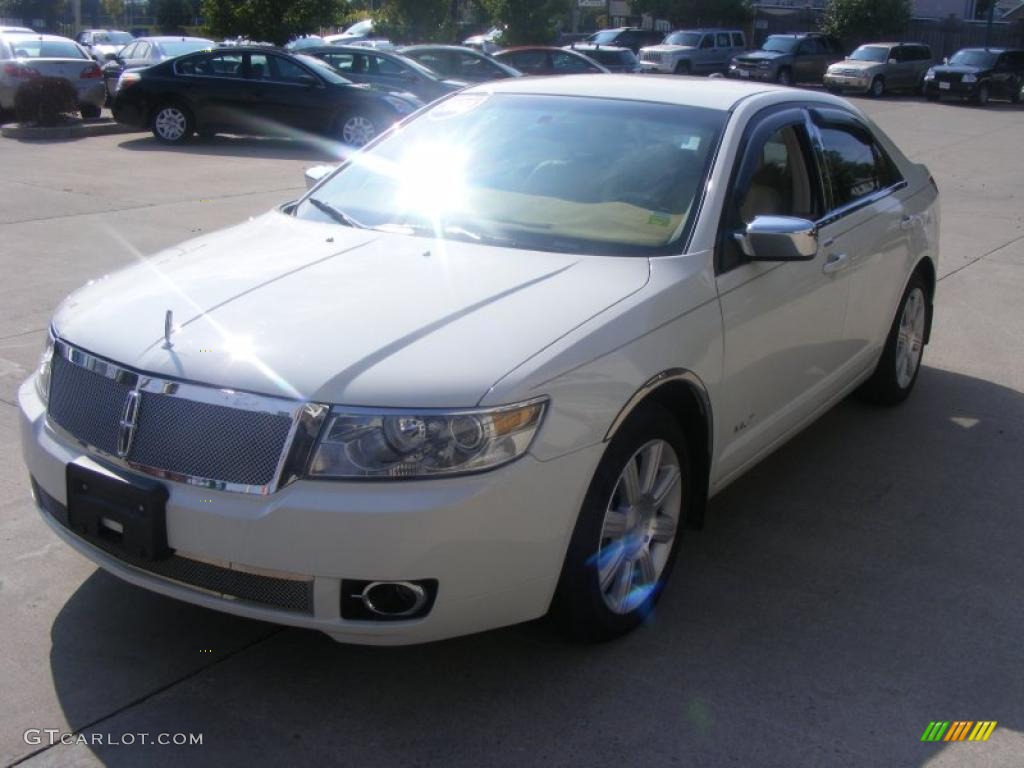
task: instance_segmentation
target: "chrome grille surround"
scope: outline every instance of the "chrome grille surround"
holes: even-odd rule
[[[164,479],[223,491],[267,495],[300,476],[329,408],[325,405],[250,393],[158,377],[121,366],[59,340],[55,341],[47,414],[49,427],[91,451],[118,465]]]

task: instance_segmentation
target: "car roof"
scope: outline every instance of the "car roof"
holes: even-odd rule
[[[987,52],[997,54],[1009,52],[1017,52],[1024,49],[1020,49],[996,47],[985,48],[983,47],[968,47],[957,50],[957,53],[962,52]]]
[[[745,98],[762,93],[779,92],[792,93],[795,101],[819,100],[834,104],[834,99],[822,97],[808,91],[795,92],[791,89],[770,84],[753,83],[723,78],[689,79],[684,83],[678,78],[609,74],[596,77],[591,74],[582,74],[492,81],[471,87],[463,92],[483,92],[562,96],[578,96],[654,102],[722,110],[728,110]]]
[[[145,36],[136,38],[136,41],[155,42],[159,43],[179,41],[183,42],[187,41],[204,42],[209,42],[213,43],[214,41],[208,38],[185,36]]]
[[[401,46],[397,49],[400,53],[404,51],[442,50],[450,50],[455,51],[468,52],[479,55],[486,56],[487,54],[468,46],[439,44],[415,44],[413,45]]]
[[[38,40],[46,42],[53,42],[57,41],[70,42],[76,42],[70,38],[58,35],[38,33],[11,32],[9,33],[0,33],[5,39],[12,40]]]
[[[497,53],[502,54],[509,52],[518,51],[539,50],[548,51],[563,51],[567,49],[556,46],[532,45],[527,45],[523,46],[517,46],[509,47],[497,52]]]
[[[679,32],[704,33],[712,33],[725,32],[729,33],[738,32],[742,32],[742,30],[738,28],[732,28],[717,27],[713,28],[683,28],[675,29],[665,35]]]
[[[590,43],[584,42],[582,43],[574,43],[562,47],[563,50],[604,51],[616,52],[625,51],[632,51],[627,47]]]

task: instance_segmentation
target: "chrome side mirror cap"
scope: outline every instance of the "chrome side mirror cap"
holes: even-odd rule
[[[743,231],[734,233],[734,237],[745,256],[752,261],[804,261],[813,259],[818,253],[818,236],[816,224],[809,220],[795,217],[781,216],[756,216]]]
[[[305,183],[307,191],[315,186],[325,177],[334,171],[336,166],[328,165],[318,165],[307,169],[304,174],[305,178]]]

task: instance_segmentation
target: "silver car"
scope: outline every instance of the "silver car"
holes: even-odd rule
[[[935,63],[930,46],[916,43],[869,43],[859,47],[845,60],[830,65],[823,79],[826,88],[835,93],[847,90],[859,91],[876,98],[890,91],[901,90],[920,92],[923,86],[925,73]]]
[[[36,76],[50,76],[63,78],[69,81],[76,90],[78,106],[84,119],[98,117],[105,99],[105,92],[102,73],[98,65],[83,48],[70,39],[54,35],[14,33],[0,35],[0,109],[9,110],[14,108],[15,94],[20,85]]]

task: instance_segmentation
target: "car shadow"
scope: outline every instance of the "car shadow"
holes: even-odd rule
[[[340,143],[324,137],[308,136],[293,138],[230,136],[219,134],[213,137],[195,137],[183,145],[170,145],[161,143],[151,136],[131,138],[120,143],[119,148],[141,152],[182,153],[193,155],[310,161],[333,163],[341,162],[347,152]]]
[[[648,626],[616,642],[591,646],[569,644],[540,622],[424,646],[389,649],[338,645],[317,632],[281,629],[178,603],[96,572],[79,587],[52,624],[51,671],[57,697],[71,727],[82,728],[116,711],[88,733],[203,732],[205,747],[91,745],[95,758],[114,766],[239,762],[282,763],[537,765],[544,764],[923,765],[944,750],[995,748],[1001,731],[1024,729],[1020,593],[1024,572],[1020,460],[1024,429],[1024,394],[980,379],[925,366],[914,395],[899,408],[878,409],[847,399],[712,501],[706,529],[685,539],[671,584]],[[991,744],[921,744],[921,733],[933,719],[1000,721]]]

